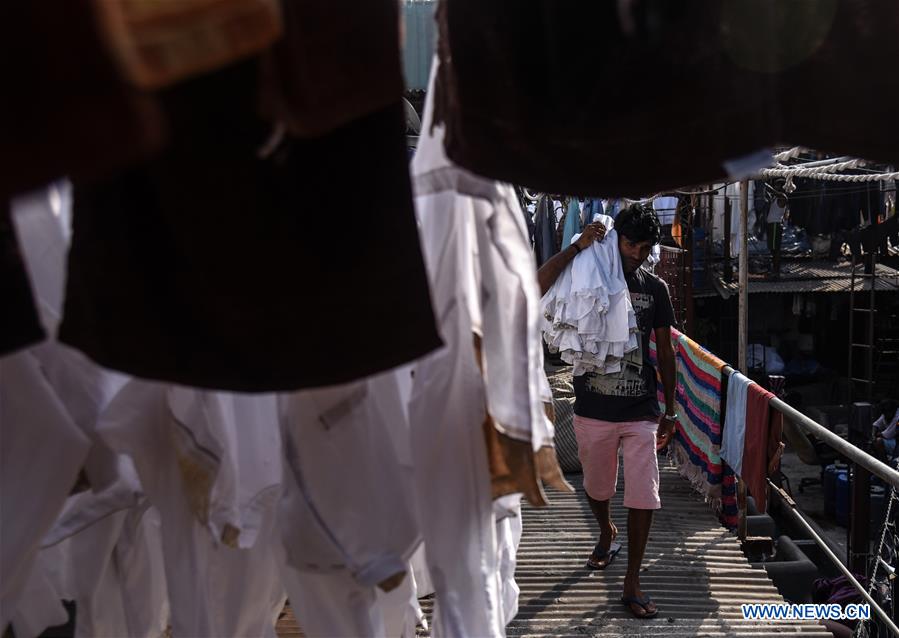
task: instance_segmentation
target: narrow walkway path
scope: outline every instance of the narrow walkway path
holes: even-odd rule
[[[742,553],[738,540],[719,525],[712,511],[673,468],[664,467],[661,478],[662,509],[656,514],[641,573],[641,589],[652,596],[661,611],[655,619],[635,620],[620,601],[627,561],[626,532],[626,509],[622,507],[621,483],[613,504],[613,518],[624,546],[614,563],[604,571],[591,572],[582,567],[596,540],[595,522],[581,491],[580,476],[569,477],[578,491],[576,495],[551,493],[551,506],[542,509],[526,508],[523,513],[524,531],[518,558],[517,581],[521,589],[519,614],[508,628],[508,636],[750,636],[773,635],[832,636],[821,625],[811,622],[779,622],[743,621],[740,604],[754,602],[784,602],[764,570],[752,568]]]
[[[517,581],[521,589],[519,614],[506,630],[510,637],[539,636],[566,637],[613,636],[801,636],[807,638],[831,638],[831,633],[815,622],[768,622],[743,620],[739,605],[754,602],[780,603],[784,602],[764,570],[751,568],[735,537],[720,526],[711,510],[674,469],[665,466],[661,473],[661,497],[663,508],[656,513],[641,576],[642,589],[653,596],[661,612],[655,619],[639,620],[632,617],[620,601],[627,561],[626,518],[619,478],[619,493],[613,500],[613,517],[624,547],[614,563],[604,571],[591,572],[583,567],[596,539],[595,522],[582,494],[580,476],[569,476],[577,494],[550,493],[551,506],[540,509],[525,506],[523,513],[523,536],[518,555]],[[278,635],[283,638],[301,637],[291,612],[278,623]],[[434,599],[422,599],[422,607],[430,618]]]

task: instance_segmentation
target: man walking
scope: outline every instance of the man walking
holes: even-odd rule
[[[640,588],[639,575],[654,511],[660,508],[657,451],[668,444],[674,434],[677,417],[674,408],[676,366],[670,330],[676,320],[667,286],[662,280],[641,267],[652,249],[660,240],[660,225],[652,209],[635,203],[619,214],[615,221],[619,251],[637,321],[639,348],[625,356],[620,373],[604,374],[589,373],[575,378],[574,428],[583,470],[585,493],[600,530],[600,538],[586,564],[593,569],[603,569],[611,564],[621,547],[615,540],[618,532],[610,517],[610,500],[616,489],[619,447],[623,455],[624,475],[624,504],[628,511],[628,564],[622,601],[637,618],[651,618],[659,613],[655,603]],[[574,245],[567,247],[544,264],[538,271],[538,280],[544,294],[581,250],[604,238],[606,229],[599,223],[587,226]],[[660,414],[656,389],[656,372],[649,360],[649,340],[654,331],[656,339],[660,375],[663,383],[666,407],[665,414]]]

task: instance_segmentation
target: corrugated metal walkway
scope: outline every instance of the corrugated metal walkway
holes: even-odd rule
[[[626,567],[626,511],[621,502],[622,483],[619,479],[619,492],[613,501],[613,518],[624,548],[609,569],[593,572],[582,567],[596,540],[595,522],[581,491],[580,476],[569,477],[579,492],[573,495],[551,493],[552,505],[543,509],[527,508],[524,512],[524,533],[518,556],[517,582],[521,588],[519,615],[508,627],[509,636],[751,636],[772,635],[832,636],[817,623],[768,623],[742,620],[740,604],[746,602],[784,602],[763,569],[752,569],[742,552],[737,539],[720,526],[710,509],[673,468],[663,467],[661,481],[662,510],[656,513],[644,560],[640,588],[653,597],[660,611],[655,619],[635,620],[620,601]]]
[[[626,565],[626,511],[622,506],[621,483],[613,504],[613,518],[624,546],[614,563],[604,571],[591,572],[582,567],[596,540],[595,523],[581,492],[580,476],[569,476],[578,494],[549,493],[553,504],[543,509],[525,507],[523,514],[523,537],[518,556],[516,579],[521,589],[519,614],[506,630],[509,636],[692,636],[776,636],[831,637],[830,633],[817,623],[743,621],[739,606],[745,602],[784,602],[762,568],[753,570],[742,553],[737,539],[720,526],[708,506],[672,468],[663,467],[661,479],[662,510],[656,513],[643,565],[641,588],[652,596],[660,610],[656,619],[635,620],[620,602]],[[299,636],[292,614],[279,623],[279,636]],[[421,602],[430,619],[433,601],[427,598]]]

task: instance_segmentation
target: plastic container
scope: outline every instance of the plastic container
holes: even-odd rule
[[[824,505],[824,511],[827,516],[832,518],[835,517],[836,499],[836,485],[837,479],[840,474],[846,474],[846,468],[831,464],[826,467],[823,473],[822,482]]]
[[[850,503],[850,487],[848,473],[844,471],[837,474],[835,489],[835,519],[838,524],[844,527],[848,526],[849,511]]]
[[[870,492],[870,537],[879,541],[886,514],[887,496],[885,488],[878,486],[872,486]]]

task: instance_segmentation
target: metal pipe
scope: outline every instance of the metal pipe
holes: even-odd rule
[[[732,242],[731,234],[732,232],[731,205],[730,198],[727,194],[726,188],[724,194],[724,242],[723,247],[724,269],[724,280],[729,283],[733,281],[733,271],[731,250]]]
[[[825,554],[844,575],[870,606],[874,612],[887,626],[895,636],[899,636],[899,629],[887,613],[880,607],[849,570],[830,549],[823,540],[799,512],[796,504],[786,492],[768,479],[768,483],[771,489],[776,491],[788,506],[787,512],[796,523],[805,530]]]
[[[770,405],[812,434],[833,449],[894,487],[899,488],[899,472],[871,456],[787,404],[777,397],[771,397]],[[735,371],[729,366],[724,366],[722,373],[730,375]]]
[[[738,362],[739,368],[745,375],[748,371],[747,364],[748,338],[748,272],[749,268],[748,251],[748,190],[749,184],[748,180],[744,180],[739,183],[740,191],[740,214],[739,237],[740,246],[739,265],[739,318],[738,322],[739,340]]]

